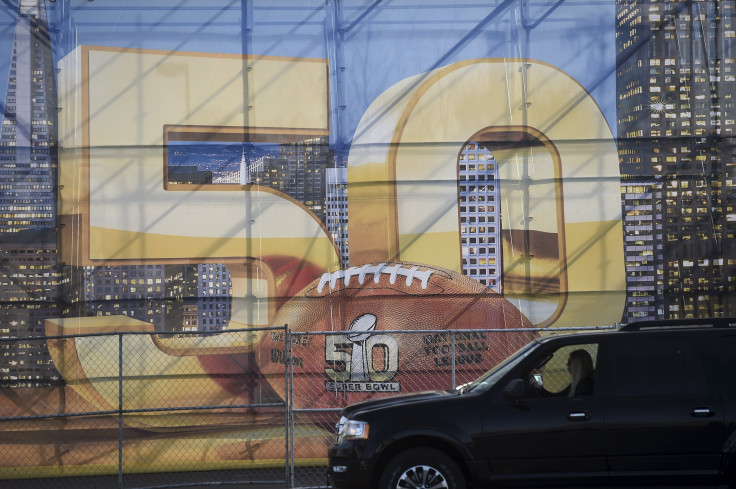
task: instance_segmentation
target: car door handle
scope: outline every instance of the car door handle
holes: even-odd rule
[[[587,412],[573,412],[568,415],[568,419],[571,421],[586,421],[590,419],[590,417]]]
[[[709,408],[696,408],[690,413],[694,417],[710,417],[714,416],[715,413]]]

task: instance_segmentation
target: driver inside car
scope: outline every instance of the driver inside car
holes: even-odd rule
[[[592,358],[589,352],[583,349],[577,349],[569,353],[567,360],[567,371],[569,375],[569,383],[562,389],[558,391],[554,389],[554,376],[551,372],[555,370],[550,364],[554,363],[554,358],[532,372],[529,377],[529,382],[533,396],[546,397],[562,397],[585,396],[592,395],[593,391],[595,371]],[[545,383],[551,385],[552,391],[545,387]]]

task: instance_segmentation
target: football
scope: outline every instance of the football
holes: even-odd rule
[[[287,302],[275,315],[273,326],[286,324],[295,333],[292,337],[293,361],[293,401],[295,409],[314,409],[335,408],[383,394],[405,393],[433,389],[448,389],[472,380],[491,368],[533,338],[532,324],[513,304],[481,283],[454,271],[434,266],[404,262],[365,265],[324,274]],[[285,338],[282,332],[272,332],[261,339],[258,355],[260,369],[276,393],[285,397]]]

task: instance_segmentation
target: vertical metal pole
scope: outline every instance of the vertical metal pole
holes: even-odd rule
[[[123,333],[119,333],[118,351],[119,359],[118,387],[119,389],[119,403],[118,407],[119,411],[118,422],[118,448],[119,452],[118,461],[119,466],[118,475],[118,488],[123,489]]]
[[[291,488],[295,487],[295,472],[294,449],[295,428],[294,423],[293,396],[293,377],[294,373],[293,368],[293,345],[291,331],[287,327],[287,334],[288,340],[287,345],[287,367],[289,374],[289,387],[288,391],[289,395],[288,407],[289,419],[289,427],[290,433],[289,440],[290,444],[289,449],[290,471],[289,487]]]
[[[455,372],[456,364],[456,359],[455,336],[455,332],[453,329],[451,332],[451,362],[452,366],[451,370],[452,376],[452,389],[455,390],[456,386],[456,370]]]
[[[325,27],[325,36],[326,50],[332,77],[329,85],[334,88],[330,91],[330,104],[332,112],[332,125],[334,129],[331,133],[334,145],[341,152],[345,152],[346,140],[343,129],[344,111],[348,108],[344,96],[344,72],[347,68],[344,63],[343,42],[345,35],[345,31],[342,26],[342,0],[328,0],[326,4]]]
[[[290,412],[291,408],[290,395],[289,371],[288,367],[289,361],[288,347],[287,346],[290,340],[288,325],[284,325],[284,376],[285,396],[284,400],[285,406],[285,480],[288,487],[288,482],[290,478],[290,435]]]

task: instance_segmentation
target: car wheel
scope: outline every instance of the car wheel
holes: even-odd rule
[[[425,489],[429,488],[444,489],[466,489],[463,472],[454,460],[439,450],[424,448],[418,448],[405,451],[400,453],[389,462],[381,476],[379,488],[384,489]]]

